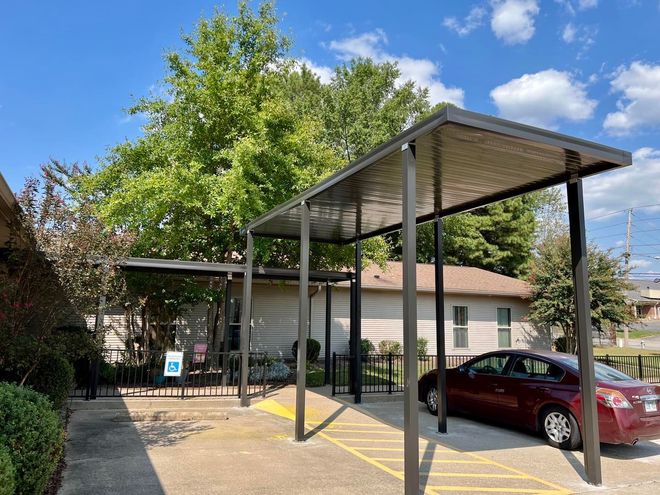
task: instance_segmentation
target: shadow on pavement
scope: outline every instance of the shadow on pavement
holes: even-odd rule
[[[74,410],[71,416],[65,450],[67,466],[64,474],[62,487],[59,493],[63,495],[93,494],[98,495],[124,493],[152,495],[164,495],[165,493],[157,472],[149,457],[148,450],[155,447],[169,446],[177,444],[192,434],[206,429],[195,422],[135,422],[116,419],[127,416],[129,410],[124,403],[119,409],[114,400],[113,409]],[[94,405],[99,406],[100,399]]]

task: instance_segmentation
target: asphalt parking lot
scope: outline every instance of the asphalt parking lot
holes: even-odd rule
[[[230,493],[235,494],[359,493],[370,492],[381,494],[403,493],[402,401],[368,402],[359,407],[309,390],[307,396],[307,443],[292,442],[295,389],[289,386],[244,409],[215,401],[192,400],[159,402],[134,400],[110,409],[97,400],[92,411],[82,402],[72,415],[67,444],[67,467],[61,494],[97,494],[132,493],[155,494],[194,492],[200,494]],[[533,435],[457,417],[449,417],[449,434],[440,436],[436,432],[436,420],[420,405],[420,491],[428,494],[453,493],[532,493],[555,494],[597,492],[623,494],[648,494],[660,492],[660,442],[644,442],[634,446],[603,446],[604,487],[598,488],[587,485],[582,478],[581,453],[560,451],[547,446],[543,440]]]

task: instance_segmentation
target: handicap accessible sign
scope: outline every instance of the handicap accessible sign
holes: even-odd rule
[[[173,351],[168,351],[166,355],[164,371],[164,376],[174,376],[176,377],[181,376],[183,357],[183,352]]]

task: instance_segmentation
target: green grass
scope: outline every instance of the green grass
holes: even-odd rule
[[[629,330],[629,338],[634,339],[640,339],[652,336],[659,335],[658,332],[654,332],[642,330]],[[624,334],[623,330],[617,330],[617,338],[623,338]]]
[[[609,348],[594,347],[594,354],[602,356],[606,355],[615,356],[627,356],[648,355],[660,355],[660,350],[653,350],[634,348],[629,348],[607,347]]]

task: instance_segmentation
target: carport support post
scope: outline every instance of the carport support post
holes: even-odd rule
[[[325,363],[324,384],[326,385],[330,384],[331,370],[331,336],[332,314],[332,286],[329,281],[326,281],[326,297],[325,320]]]
[[[253,269],[253,235],[252,231],[247,231],[246,261],[243,282],[243,294],[240,335],[241,359],[240,390],[240,403],[242,407],[248,407],[250,403],[247,391],[248,387],[249,361],[249,343],[251,316],[252,281]]]
[[[353,343],[355,351],[353,354],[354,358],[355,387],[354,398],[354,402],[357,404],[361,403],[362,381],[362,362],[361,355],[362,351],[361,342],[361,283],[362,261],[362,255],[361,240],[357,240],[355,244],[355,310],[355,318],[354,343]]]
[[[300,260],[299,279],[299,303],[297,365],[295,422],[295,440],[300,442],[305,440],[305,396],[306,374],[306,360],[307,334],[309,315],[309,299],[308,295],[309,283],[309,255],[310,207],[309,202],[301,202]]]
[[[417,331],[416,270],[416,168],[415,143],[407,143],[402,146],[403,179],[402,184],[402,225],[403,303],[404,391],[404,473],[405,495],[419,494],[419,436],[417,365],[417,353],[416,349]]]
[[[444,294],[443,267],[443,238],[442,240],[443,229],[442,218],[436,216],[434,223],[434,238],[435,282],[435,299],[436,321],[436,350],[438,373],[437,385],[438,429],[438,433],[447,433],[447,414],[446,391],[446,360],[445,337]]]
[[[567,182],[567,193],[572,263],[576,314],[576,325],[578,348],[578,357],[580,372],[580,390],[582,414],[582,435],[586,473],[589,484],[600,485],[602,481],[597,406],[595,394],[595,379],[591,323],[587,255],[582,184],[581,179],[573,178]]]

